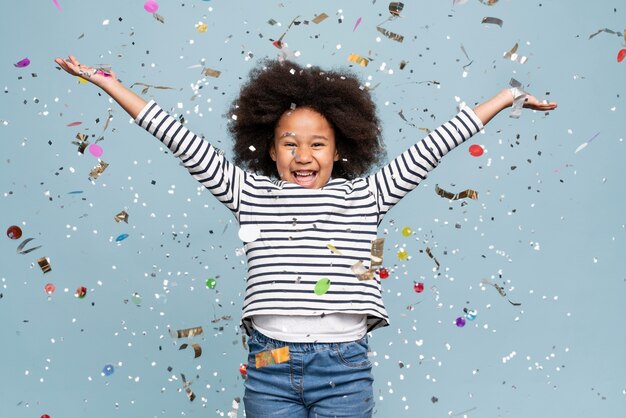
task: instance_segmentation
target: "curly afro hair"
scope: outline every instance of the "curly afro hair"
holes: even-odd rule
[[[228,129],[234,140],[234,162],[247,170],[271,177],[278,177],[276,163],[271,159],[269,151],[274,142],[274,130],[281,116],[294,106],[310,108],[324,116],[334,130],[336,145],[340,158],[333,166],[332,177],[352,179],[365,175],[371,168],[380,164],[386,156],[381,136],[380,122],[376,114],[376,107],[369,93],[359,82],[357,76],[347,70],[325,71],[318,67],[304,68],[293,62],[266,59],[250,72],[248,81],[242,86],[239,98],[232,103],[227,114],[234,115],[229,123]]]

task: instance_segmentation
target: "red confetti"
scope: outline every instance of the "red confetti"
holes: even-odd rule
[[[18,226],[15,225],[11,226],[7,229],[7,236],[11,239],[19,239],[22,235],[22,231]]]
[[[240,363],[240,367],[239,369],[240,373],[244,378],[247,374],[247,364],[242,363],[241,365]]]
[[[49,418],[51,417],[47,414],[44,414],[40,417],[43,418]]]
[[[621,63],[624,59],[626,56],[626,49],[622,49],[618,52],[617,59],[618,63]]]
[[[282,41],[278,40],[277,40],[273,42],[273,44],[276,48],[281,49],[282,49],[283,44]]]
[[[414,282],[414,291],[418,293],[420,293],[424,291],[424,284],[420,282]]]
[[[484,151],[483,147],[479,145],[474,144],[469,147],[469,152],[472,156],[477,157],[483,155]]]
[[[387,279],[389,276],[389,271],[386,269],[388,268],[381,267],[378,271],[379,277],[382,279]]]
[[[50,283],[49,283],[45,285],[44,289],[46,293],[46,294],[51,295],[55,292],[56,288],[54,284]]]
[[[73,122],[67,125],[68,127],[72,127],[77,126],[82,124],[82,122],[78,121],[74,122]]]
[[[85,297],[87,293],[87,288],[85,287],[80,287],[76,289],[75,293],[75,297],[80,298],[82,298],[81,299]]]

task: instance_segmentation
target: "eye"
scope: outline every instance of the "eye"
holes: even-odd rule
[[[314,143],[312,146],[315,148],[320,148],[324,146],[326,144],[322,143]]]

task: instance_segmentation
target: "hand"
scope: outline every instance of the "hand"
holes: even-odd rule
[[[65,60],[59,57],[55,58],[55,62],[64,70],[71,75],[78,76],[99,86],[101,86],[109,79],[117,80],[116,79],[115,73],[107,69],[106,71],[100,68],[96,68],[78,63],[80,62],[73,56],[69,54],[68,59]]]
[[[535,97],[527,93],[523,107],[535,110],[542,111],[547,111],[555,109],[558,106],[556,102],[549,102],[546,100],[540,101]]]

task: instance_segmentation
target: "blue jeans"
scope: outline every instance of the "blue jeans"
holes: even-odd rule
[[[271,339],[255,330],[248,341],[249,349],[247,376],[245,384],[244,404],[247,418],[285,417],[290,418],[330,418],[334,417],[371,418],[374,405],[373,390],[372,365],[368,359],[368,345],[366,337],[354,342],[338,343],[287,343]],[[282,363],[265,366],[257,369],[255,355],[261,352],[275,349],[289,345],[289,361]]]

